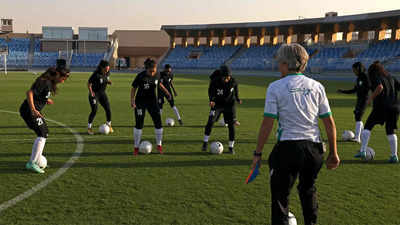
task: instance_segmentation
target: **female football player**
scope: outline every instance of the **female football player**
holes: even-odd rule
[[[160,74],[160,82],[168,91],[168,92],[172,94],[172,92],[172,90],[176,98],[177,94],[177,93],[173,84],[173,76],[172,69],[171,65],[167,64],[164,67],[164,72],[163,70]],[[177,118],[180,125],[183,125],[182,119],[176,106],[174,100],[174,98],[171,94],[171,99],[167,99]],[[161,88],[159,88],[158,91],[158,101],[161,114],[163,109],[164,99],[168,96],[166,96]]]
[[[366,151],[371,133],[374,126],[378,124],[383,125],[384,123],[388,141],[390,145],[391,155],[389,159],[389,163],[398,163],[399,161],[397,153],[398,146],[397,141],[397,136],[395,133],[399,116],[400,108],[397,96],[400,89],[400,84],[395,77],[393,77],[386,71],[381,63],[377,61],[375,62],[369,67],[368,72],[369,78],[371,82],[371,87],[372,93],[367,102],[368,106],[373,101],[373,108],[366,122],[365,127],[361,135],[361,148],[359,153],[355,157],[365,159],[366,157]]]
[[[229,153],[235,154],[234,148],[235,134],[235,113],[236,109],[235,102],[242,104],[238,94],[238,84],[232,76],[231,71],[226,65],[227,70],[220,70],[220,75],[215,77],[210,83],[209,88],[209,98],[210,102],[209,104],[211,108],[208,121],[205,129],[202,150],[206,152],[207,148],[209,139],[212,129],[213,125],[217,120],[223,112],[224,119],[226,124],[228,124],[229,132]]]
[[[27,169],[37,173],[44,173],[44,170],[37,165],[38,158],[42,155],[48,135],[48,128],[44,117],[41,111],[47,103],[50,105],[54,103],[50,96],[56,94],[57,90],[57,85],[64,82],[69,77],[69,70],[62,66],[58,66],[57,68],[50,68],[36,79],[29,90],[26,93],[26,98],[20,107],[20,114],[29,128],[33,130],[36,133],[37,137],[34,142],[30,159],[26,166]]]
[[[159,86],[169,99],[171,99],[171,95],[168,91],[159,81],[159,77],[157,74],[157,66],[156,62],[152,59],[148,58],[144,63],[145,71],[138,74],[132,84],[131,95],[131,106],[135,111],[135,116],[136,124],[134,130],[134,155],[137,155],[139,151],[139,147],[141,139],[142,131],[144,125],[145,111],[147,110],[152,118],[155,128],[156,142],[158,151],[163,155],[162,146],[162,137],[163,131],[161,119],[160,109],[157,101],[157,97],[156,92]]]
[[[93,135],[94,133],[92,128],[92,124],[97,112],[98,104],[99,102],[104,109],[106,113],[106,123],[110,129],[110,133],[114,132],[111,126],[111,111],[109,101],[106,93],[106,89],[107,85],[113,84],[109,78],[110,74],[110,67],[108,62],[104,60],[101,60],[97,68],[90,77],[88,81],[89,99],[89,103],[91,108],[91,112],[88,119],[88,134]]]
[[[345,90],[339,89],[338,92],[341,93],[348,94],[352,94],[357,93],[357,101],[354,112],[356,124],[355,135],[354,141],[360,143],[360,138],[361,132],[363,128],[362,116],[363,116],[367,104],[369,88],[369,83],[367,75],[365,73],[365,68],[361,62],[357,62],[353,64],[352,68],[354,73],[357,77],[356,83],[353,89],[349,90]]]

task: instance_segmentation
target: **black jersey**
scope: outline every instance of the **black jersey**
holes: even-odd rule
[[[398,93],[400,90],[400,84],[396,78],[391,76],[392,75],[388,75],[383,77],[382,78],[381,80],[384,87],[383,94],[384,103],[385,105],[385,109],[391,110],[394,109],[398,112],[400,112],[399,110]]]
[[[370,78],[371,80],[371,90],[374,91],[380,85],[384,86],[383,87],[383,91],[374,99],[373,106],[375,108],[387,109],[387,108],[392,106],[393,104],[397,104],[397,95],[399,90],[400,92],[400,83],[397,81],[398,80],[390,75],[386,75],[388,76],[382,76]]]
[[[218,69],[214,71],[209,77],[211,81],[219,77],[221,77],[221,73],[219,69]]]
[[[109,79],[110,73],[106,73],[105,75],[100,72],[96,70],[93,73],[90,77],[88,81],[91,85],[92,83],[92,88],[93,92],[97,93],[101,92],[105,92]]]
[[[51,96],[51,91],[52,85],[51,81],[38,78],[35,82],[31,87],[30,89],[33,93],[33,97],[34,105],[36,110],[41,111],[47,103],[48,98]],[[23,108],[25,109],[29,109],[29,104],[27,98],[23,103]]]
[[[370,89],[370,86],[368,78],[366,74],[364,73],[362,73],[357,77],[356,84],[353,89],[349,90],[343,90],[342,93],[349,94],[357,93],[357,97],[360,98],[364,98],[364,99],[368,97],[368,93]]]
[[[160,82],[170,93],[171,91],[171,85],[173,78],[173,73],[169,73],[164,71],[160,73]],[[163,93],[161,89],[160,88],[159,86],[159,93]]]
[[[137,89],[136,100],[153,100],[157,101],[157,98],[156,91],[159,85],[159,76],[158,74],[154,76],[147,75],[147,71],[143,71],[137,75],[135,79],[132,83],[132,87]]]
[[[209,100],[215,102],[217,106],[221,106],[230,104],[234,104],[235,101],[240,101],[239,96],[238,89],[238,85],[233,77],[228,81],[230,82],[225,82],[223,78],[219,77],[220,78],[213,79],[210,84],[209,89]]]

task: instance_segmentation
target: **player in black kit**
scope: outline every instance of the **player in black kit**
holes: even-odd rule
[[[160,82],[168,91],[168,92],[172,94],[172,90],[174,94],[176,98],[177,94],[177,93],[174,87],[173,82],[173,75],[171,66],[167,63],[164,67],[164,72],[163,70],[160,74]],[[181,117],[177,108],[175,105],[173,96],[171,95],[171,99],[167,99],[177,118],[180,125],[184,125],[183,124]],[[164,102],[164,98],[168,98],[167,97],[164,93],[164,92],[159,86],[158,91],[158,101],[160,109],[160,113],[162,113],[163,106]]]
[[[37,165],[37,161],[43,152],[48,134],[48,128],[44,117],[41,111],[47,103],[50,105],[54,103],[50,96],[56,94],[57,90],[57,85],[64,82],[69,77],[69,71],[66,67],[66,60],[57,60],[57,68],[49,68],[37,78],[31,87],[26,93],[26,98],[20,107],[19,111],[21,116],[24,120],[28,127],[36,133],[37,137],[34,142],[30,159],[25,168],[37,173],[44,173],[44,170]]]
[[[160,109],[157,101],[157,97],[156,92],[159,86],[169,99],[171,99],[171,95],[168,91],[159,81],[159,77],[157,74],[157,65],[154,60],[149,58],[144,63],[146,70],[138,74],[132,84],[131,95],[131,105],[135,112],[135,116],[136,124],[134,130],[134,155],[137,155],[139,152],[139,148],[141,139],[142,131],[144,125],[145,111],[147,110],[152,118],[155,128],[156,142],[158,151],[163,155],[162,146],[162,139],[163,131],[161,119]]]
[[[363,126],[362,117],[366,108],[367,104],[369,88],[370,88],[369,81],[367,76],[365,73],[365,68],[361,62],[357,62],[353,64],[352,68],[354,73],[357,77],[356,83],[353,89],[349,90],[345,90],[339,89],[338,92],[341,93],[348,94],[352,94],[357,93],[357,101],[354,112],[356,124],[354,141],[358,142],[359,143],[361,142],[360,137]]]
[[[213,124],[214,124],[222,112],[225,120],[228,125],[229,131],[229,149],[230,153],[235,154],[234,148],[235,134],[234,118],[235,114],[235,102],[242,104],[238,94],[238,86],[235,80],[232,76],[230,70],[226,70],[224,71],[219,71],[222,73],[220,75],[215,77],[210,83],[209,88],[209,104],[211,108],[207,125],[206,124],[205,131],[204,140],[202,148],[203,151],[206,151]]]
[[[97,112],[99,102],[106,112],[106,123],[110,129],[110,133],[113,133],[113,130],[111,126],[111,111],[109,101],[106,93],[106,89],[107,85],[111,85],[112,83],[110,79],[109,80],[110,74],[110,67],[108,61],[101,60],[96,70],[92,74],[88,81],[89,99],[89,103],[91,108],[91,112],[88,118],[88,134],[93,135],[94,133],[92,128],[92,124]]]
[[[217,69],[208,77],[210,78],[210,82],[215,79],[224,75],[222,74],[227,74],[227,73],[231,74],[231,68],[224,64],[220,66],[221,67]],[[223,117],[222,116],[221,120],[219,115],[216,119],[216,121],[220,121],[218,123],[222,124],[225,123],[225,126],[229,126],[228,125],[225,121]],[[234,125],[239,126],[240,124],[240,123],[236,118],[236,110],[233,115]]]
[[[365,127],[361,135],[361,146],[360,153],[355,156],[364,159],[366,158],[366,151],[371,133],[374,126],[378,124],[383,125],[384,123],[388,141],[390,145],[391,155],[389,159],[389,163],[398,163],[399,161],[397,153],[398,145],[397,140],[397,136],[395,133],[399,116],[400,108],[400,104],[397,97],[400,90],[400,84],[395,77],[393,77],[386,71],[381,63],[378,61],[372,64],[368,69],[368,73],[371,84],[371,90],[373,91],[367,102],[368,106],[373,100],[373,108],[366,122]]]

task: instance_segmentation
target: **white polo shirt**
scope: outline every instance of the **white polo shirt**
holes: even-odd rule
[[[285,77],[270,84],[267,90],[265,103],[264,116],[278,119],[279,123],[278,134],[278,141],[291,140],[309,140],[315,142],[321,142],[320,137],[320,133],[318,123],[318,118],[325,118],[331,116],[331,112],[328,100],[326,96],[325,90],[322,84],[299,73],[300,74],[292,74]]]

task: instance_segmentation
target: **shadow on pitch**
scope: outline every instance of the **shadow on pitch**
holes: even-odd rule
[[[11,136],[26,135],[33,135],[36,133],[32,132],[18,132],[20,133],[15,132],[11,132],[9,133],[0,133],[0,136]]]
[[[43,154],[47,157],[62,157],[69,158],[73,156],[86,157],[108,156],[122,156],[126,155],[127,156],[132,154],[133,153],[129,151],[117,152],[110,151],[112,152],[84,152],[80,154],[68,152],[46,152]],[[31,153],[0,153],[0,158],[8,158],[6,157],[12,158],[21,157],[25,157],[29,158]],[[0,163],[4,163],[1,160]]]
[[[0,126],[0,129],[8,129],[23,128],[27,128],[27,127],[23,125],[18,125],[20,126]]]
[[[387,160],[377,160],[365,161],[360,159],[356,160],[358,159],[353,159],[351,160],[341,160],[341,164],[369,164],[374,165],[383,164],[387,164],[391,165],[390,164]]]
[[[122,168],[160,168],[199,167],[216,166],[220,167],[233,166],[246,166],[250,167],[252,160],[224,159],[197,160],[189,161],[179,161],[157,162],[135,162],[135,158],[132,156],[132,162],[127,163],[113,162],[108,163],[100,162],[77,162],[73,164],[72,168],[101,168],[105,169]],[[1,165],[6,165],[6,168],[0,168],[0,174],[23,173],[30,172],[24,169],[26,161],[0,161]],[[66,162],[53,162],[49,162],[49,167],[52,169],[58,169],[62,167]],[[263,160],[264,165],[267,165],[267,160]],[[139,157],[147,157],[141,155]]]
[[[111,168],[159,168],[194,167],[218,166],[222,167],[229,166],[250,166],[252,161],[250,160],[225,159],[211,159],[209,160],[200,160],[180,161],[158,162],[136,162],[132,161],[131,163],[83,163],[77,162],[79,163],[74,164],[74,167],[79,168]],[[267,163],[265,159],[263,163]],[[140,157],[142,156],[137,156]]]
[[[198,151],[200,152],[165,152],[164,155],[169,156],[204,156],[208,154],[206,152],[202,152]]]

